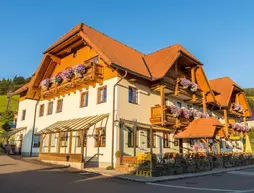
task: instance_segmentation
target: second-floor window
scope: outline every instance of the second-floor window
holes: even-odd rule
[[[51,115],[53,112],[53,101],[52,101],[48,103],[48,113],[46,114]]]
[[[81,108],[84,107],[88,106],[88,92],[83,92],[82,94],[81,92],[80,106]]]
[[[99,103],[103,103],[107,101],[107,86],[103,86],[103,87],[98,88],[98,97],[97,102]]]
[[[177,102],[177,107],[181,108],[182,106],[183,105],[179,102]]]
[[[56,113],[58,113],[62,112],[63,104],[63,99],[59,99],[57,102],[57,106]]]
[[[44,114],[44,104],[41,104],[40,106],[39,113],[39,117],[42,117]]]
[[[26,110],[22,110],[21,120],[25,120],[26,116]]]
[[[137,104],[138,102],[138,94],[137,89],[133,87],[129,87],[129,94],[128,92],[129,98],[129,103],[132,103]]]

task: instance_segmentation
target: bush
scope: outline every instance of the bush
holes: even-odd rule
[[[104,169],[109,170],[113,170],[115,169],[111,166],[108,166]]]

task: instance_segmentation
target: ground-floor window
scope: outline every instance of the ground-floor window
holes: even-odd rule
[[[56,139],[56,134],[54,133],[55,134],[51,134],[51,147],[55,147]]]
[[[82,141],[82,136],[83,138],[82,133],[83,132],[77,132],[77,147],[81,147]],[[86,133],[88,132],[84,131],[85,132],[84,137],[84,148],[86,145],[87,134]]]
[[[130,129],[128,131],[128,147],[134,147],[134,131]],[[139,130],[136,130],[136,147],[138,147],[139,141]]]
[[[164,132],[163,135],[163,147],[166,148],[170,148],[171,146],[171,144],[170,133]]]
[[[147,147],[150,148],[150,144],[152,144],[152,147],[155,148],[156,146],[156,132],[155,131],[151,131],[153,132],[152,137],[153,135],[152,140],[151,142],[150,137],[150,130],[148,130],[147,133]]]
[[[34,136],[33,147],[40,147],[40,136],[36,135]]]
[[[65,132],[61,133],[61,147],[67,147],[68,137],[68,132]]]
[[[106,145],[106,128],[104,127],[99,127],[101,128],[96,128],[96,141],[95,146],[98,147],[105,147]]]

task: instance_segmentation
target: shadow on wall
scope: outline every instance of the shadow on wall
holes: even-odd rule
[[[27,132],[23,134],[23,139],[22,143],[21,154],[24,156],[30,156],[31,154],[31,149],[32,139],[32,135],[33,129],[30,127],[28,127],[26,131]],[[39,148],[32,148],[32,156],[38,156],[38,152]],[[35,128],[35,133],[37,130],[37,128]]]

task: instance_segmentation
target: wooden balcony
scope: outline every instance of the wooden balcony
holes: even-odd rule
[[[157,106],[151,107],[151,115],[150,120],[151,124],[156,125],[163,125],[175,128],[180,128],[185,127],[189,125],[190,121],[191,120],[183,118],[179,118],[173,117],[173,115],[169,113],[168,114],[166,108],[162,109],[160,105],[155,105]]]
[[[41,97],[45,99],[48,99],[60,96],[61,95],[68,94],[71,92],[75,92],[76,90],[80,90],[83,88],[88,88],[91,84],[91,86],[95,86],[97,82],[101,84],[103,81],[103,74],[104,76],[103,66],[96,63],[90,62],[86,64],[85,65],[86,69],[87,69],[85,74],[84,74],[82,78],[77,77],[75,76],[71,81],[67,81],[65,80],[59,85],[51,85],[51,87],[47,90],[45,90],[41,89]]]

